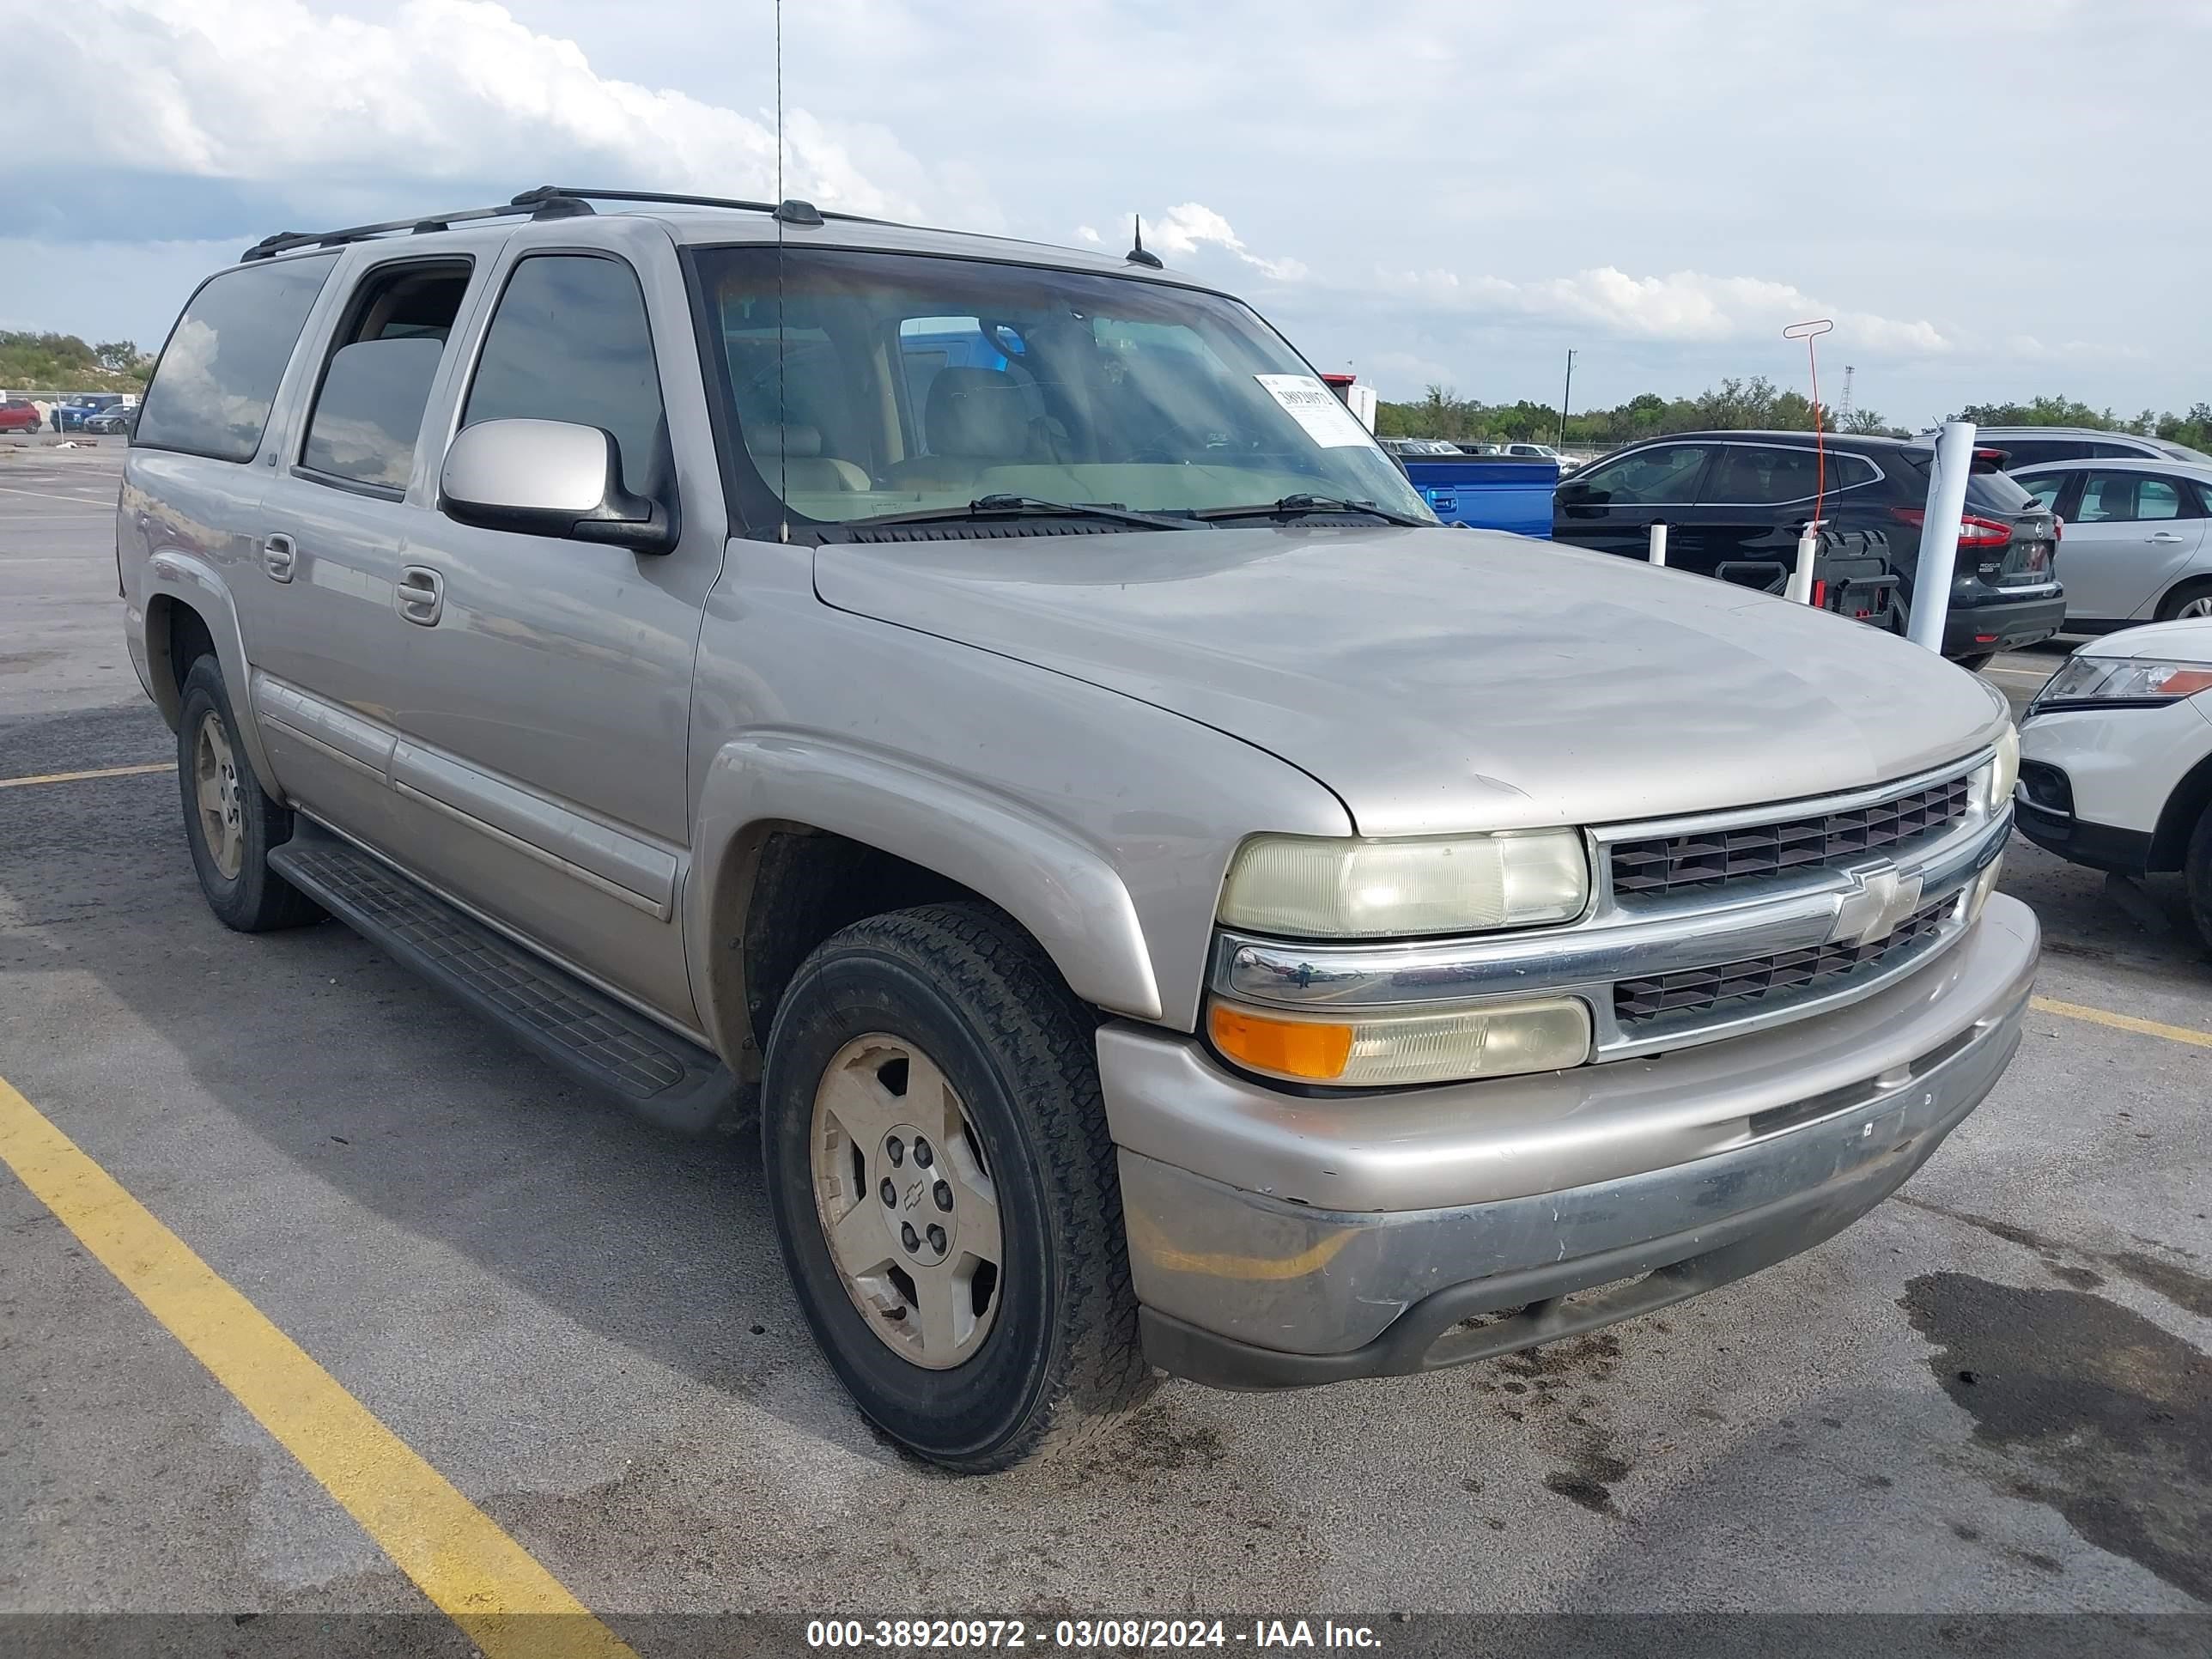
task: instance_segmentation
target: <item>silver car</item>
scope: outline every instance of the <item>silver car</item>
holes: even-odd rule
[[[1935,655],[1811,609],[1513,536],[1444,529],[1307,362],[1241,301],[1176,274],[1091,254],[765,206],[540,189],[498,207],[266,240],[194,293],[143,403],[117,518],[131,657],[177,738],[185,836],[207,902],[226,926],[256,932],[337,916],[538,1051],[673,1131],[757,1124],[768,1205],[812,1334],[862,1411],[902,1444],[954,1470],[1002,1468],[1140,1400],[1158,1368],[1228,1388],[1274,1388],[1425,1370],[1511,1351],[1669,1304],[1819,1243],[1896,1189],[1991,1089],[2016,1048],[2039,944],[2031,913],[1995,890],[2018,752],[2003,700]],[[1776,1319],[1824,1317],[1778,1295]]]
[[[2137,459],[2212,465],[2212,457],[2172,440],[2102,428],[2033,426],[1978,428],[1976,442],[2007,452],[2006,469],[2015,473],[2026,467],[2058,461],[2083,459]],[[1933,429],[1922,434],[1932,439]]]
[[[2013,469],[2013,477],[2063,521],[2057,563],[2065,589],[2067,628],[2073,631],[2104,632],[2137,623],[2212,616],[2212,464],[2110,458]]]

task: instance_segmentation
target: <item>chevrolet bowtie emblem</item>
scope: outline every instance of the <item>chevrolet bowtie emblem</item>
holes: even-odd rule
[[[1831,936],[1831,942],[1867,946],[1887,938],[1920,906],[1922,885],[1919,875],[1901,873],[1894,865],[1887,862],[1861,866],[1847,872],[1857,886],[1844,897]]]

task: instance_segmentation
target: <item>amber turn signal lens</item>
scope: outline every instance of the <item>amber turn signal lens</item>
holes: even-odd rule
[[[1278,1019],[1216,1002],[1211,1010],[1211,1029],[1215,1045],[1225,1057],[1258,1071],[1322,1082],[1340,1078],[1351,1055],[1354,1028],[1348,1024]]]

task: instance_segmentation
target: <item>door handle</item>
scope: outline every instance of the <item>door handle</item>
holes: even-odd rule
[[[271,579],[281,583],[288,583],[293,580],[297,554],[296,545],[290,536],[276,532],[267,537],[262,544],[262,556],[266,572]]]
[[[2154,544],[2179,544],[2183,541],[2183,538],[2171,532],[2160,532],[2148,538],[2148,542]]]
[[[425,567],[411,565],[404,567],[395,591],[395,603],[400,615],[407,620],[422,626],[435,626],[442,614],[443,578],[436,570]]]

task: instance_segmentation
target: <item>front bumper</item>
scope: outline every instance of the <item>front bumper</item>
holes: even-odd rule
[[[1218,1387],[1266,1389],[1426,1370],[1528,1346],[1663,1306],[1780,1261],[1833,1235],[1901,1184],[1993,1086],[2015,1048],[2039,943],[2033,913],[1996,895],[1964,939],[1921,972],[1832,1016],[1705,1048],[1539,1076],[1357,1098],[1291,1096],[1226,1073],[1189,1042],[1127,1024],[1101,1030],[1101,1073],[1119,1159],[1132,1267],[1149,1355],[1162,1368]]]
[[[2032,706],[2021,726],[2021,783],[2015,795],[2016,826],[2027,839],[2057,855],[2086,866],[2131,876],[2180,867],[2195,811],[2188,807],[2178,823],[2168,811],[2185,780],[2212,755],[2212,691],[2160,706]]]
[[[1955,595],[1947,617],[1942,651],[1946,656],[1967,656],[2017,648],[2052,637],[2063,629],[2066,610],[2063,591],[2017,599],[2003,597],[2001,589],[1979,604]]]

